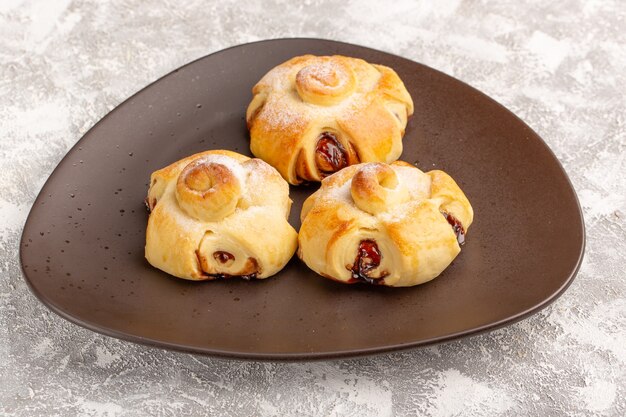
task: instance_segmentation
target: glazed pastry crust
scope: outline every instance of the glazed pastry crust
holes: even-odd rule
[[[297,233],[287,221],[291,203],[288,185],[275,169],[259,159],[252,159],[231,151],[214,150],[196,154],[183,159],[153,173],[146,201],[151,211],[147,227],[145,255],[150,264],[176,277],[192,280],[207,280],[219,277],[242,276],[249,278],[267,278],[282,269],[296,251]]]
[[[371,161],[390,162],[396,160],[402,152],[402,141],[408,118],[413,112],[413,102],[407,90],[395,71],[385,66],[371,64],[361,59],[338,56],[321,56],[306,55],[293,58],[269,71],[253,88],[253,98],[248,107],[246,116],[251,139],[251,150],[253,154],[274,166],[289,183],[298,184],[304,181],[319,181],[344,166]],[[333,169],[320,165],[317,147],[321,135],[326,132],[333,134],[344,157],[343,163]]]
[[[467,198],[452,178],[444,172],[436,170],[425,173],[412,165],[401,161],[396,161],[389,165],[381,163],[369,163],[350,166],[323,180],[320,188],[305,201],[301,214],[302,225],[300,230],[298,255],[309,267],[322,276],[346,283],[358,282],[352,272],[361,242],[375,242],[381,255],[380,264],[368,272],[366,279],[371,283],[389,286],[412,286],[426,282],[438,276],[461,251],[454,229],[445,214],[451,215],[460,223],[466,233],[473,220],[473,210]]]

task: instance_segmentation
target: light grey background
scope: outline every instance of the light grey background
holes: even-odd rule
[[[625,219],[626,215],[626,3],[619,1],[457,1],[435,2],[319,1],[264,3],[245,1],[37,1],[1,0],[0,13],[0,413],[23,415],[188,415],[205,413],[224,416],[323,415],[381,416],[417,414],[432,416],[481,415],[626,415],[626,381]],[[229,46],[261,39],[298,36],[337,39],[396,53],[448,73],[486,92],[521,117],[547,141],[568,171],[584,208],[588,237],[586,257],[577,279],[563,296],[540,314],[504,329],[473,338],[425,349],[361,359],[299,364],[237,362],[170,352],[131,344],[95,334],[64,321],[44,308],[27,289],[18,265],[18,241],[25,218],[40,187],[67,150],[100,118],[135,91],[186,62]]]

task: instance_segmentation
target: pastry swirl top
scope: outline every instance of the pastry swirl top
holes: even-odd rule
[[[199,158],[187,165],[180,174],[176,182],[176,199],[185,212],[196,219],[207,221],[218,221],[233,213],[243,193],[241,177],[235,174],[236,165],[229,164],[230,168],[225,164],[220,163],[220,158],[208,156],[203,158]]]
[[[305,102],[320,105],[333,105],[343,100],[353,93],[356,85],[355,76],[352,68],[343,61],[329,58],[325,59],[321,58],[304,67],[297,72],[295,82],[297,91],[301,99]]]

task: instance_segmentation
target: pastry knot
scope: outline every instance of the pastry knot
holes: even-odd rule
[[[242,195],[242,183],[231,167],[214,160],[210,157],[204,157],[189,163],[181,172],[176,183],[176,198],[180,207],[191,217],[204,221],[218,221],[233,213]]]
[[[352,179],[351,190],[351,196],[358,208],[373,215],[389,210],[389,208],[408,201],[410,197],[408,190],[405,185],[399,182],[396,171],[389,165],[381,163],[369,163],[363,165],[356,173]]]
[[[327,106],[335,104],[343,100],[355,90],[355,78],[354,73],[351,67],[337,57],[317,57],[310,64],[300,69],[296,75],[296,88],[299,95],[303,101],[313,104]]]

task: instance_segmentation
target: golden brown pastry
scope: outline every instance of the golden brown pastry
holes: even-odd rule
[[[413,102],[403,83],[393,70],[385,66],[372,64],[360,59],[338,56],[320,56],[307,55],[293,58],[269,71],[253,88],[253,99],[248,107],[246,116],[251,138],[251,150],[253,154],[274,166],[290,184],[298,184],[304,181],[317,181],[347,166],[362,162],[391,162],[397,159],[402,151],[402,141],[408,118],[413,112]]]
[[[145,256],[152,265],[172,275],[189,280],[204,280],[240,276],[246,279],[257,278],[267,278],[282,269],[296,251],[297,233],[286,220],[290,210],[289,186],[274,168],[259,159],[252,159],[231,151],[215,150],[192,155],[152,173],[147,202],[150,212],[146,237]]]
[[[378,163],[367,163],[351,166],[323,180],[320,188],[305,201],[301,214],[302,225],[300,230],[298,255],[311,269],[325,277],[345,283],[363,282],[396,287],[417,285],[435,278],[450,264],[460,251],[460,245],[464,243],[465,234],[473,219],[473,210],[467,198],[450,176],[437,170],[426,173],[405,162],[397,161],[390,164]]]

